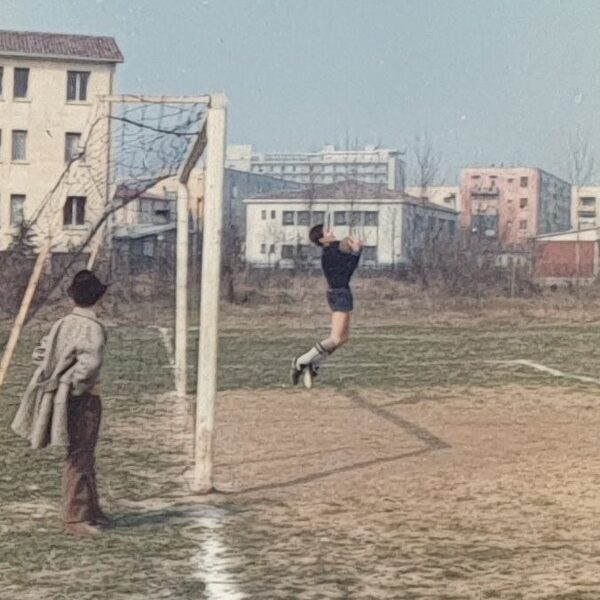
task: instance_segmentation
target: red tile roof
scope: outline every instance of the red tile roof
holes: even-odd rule
[[[69,58],[105,62],[123,62],[124,58],[114,39],[110,37],[89,36],[46,33],[5,31],[0,30],[0,55],[26,55],[38,57]]]

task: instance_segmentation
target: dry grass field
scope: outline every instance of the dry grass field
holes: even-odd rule
[[[326,332],[326,310],[311,310],[321,290],[307,290],[292,304],[284,287],[279,302],[225,308],[222,319],[215,473],[218,494],[193,496],[185,481],[191,461],[191,402],[178,401],[171,392],[171,372],[162,334],[143,320],[112,313],[104,381],[104,419],[98,453],[99,481],[106,508],[118,525],[98,540],[80,540],[61,534],[59,515],[61,451],[32,452],[8,428],[30,370],[29,352],[48,325],[41,318],[27,327],[2,398],[0,449],[0,598],[8,600],[175,599],[369,599],[596,599],[600,597],[600,461],[598,451],[600,440],[600,336],[594,299],[563,297],[467,304],[430,298],[418,302],[414,291],[394,291],[393,281],[367,304],[371,280],[361,280],[356,290],[359,302],[351,344],[329,361],[314,390],[291,389],[286,381],[289,356]],[[157,308],[153,325],[169,327],[169,317]],[[190,359],[195,357],[193,329],[190,333]]]

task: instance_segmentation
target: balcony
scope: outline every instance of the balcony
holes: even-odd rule
[[[498,197],[500,191],[498,187],[494,186],[489,186],[477,185],[470,188],[470,192],[472,196]]]

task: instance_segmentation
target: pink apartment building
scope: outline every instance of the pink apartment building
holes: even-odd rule
[[[538,168],[518,167],[514,168],[496,167],[488,168],[466,168],[461,171],[460,193],[462,198],[461,227],[483,236],[497,239],[507,246],[523,246],[536,235],[570,230],[571,184]]]

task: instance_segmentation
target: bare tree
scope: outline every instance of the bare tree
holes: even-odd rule
[[[568,165],[567,165],[569,180],[577,188],[590,184],[594,174],[594,158],[588,135],[583,133],[578,129],[575,133],[570,135],[567,141],[568,157]]]
[[[594,173],[594,158],[588,135],[578,130],[569,136],[567,142],[567,170],[570,182],[575,189],[575,198],[571,197],[571,202],[575,207],[575,212],[574,217],[576,222],[571,225],[577,228],[577,236],[575,248],[576,257],[575,286],[579,288],[580,266],[580,245],[579,232],[580,228],[579,209],[579,195],[581,187],[591,183]]]
[[[441,157],[441,153],[435,149],[434,144],[429,136],[426,132],[415,136],[411,148],[411,157],[413,162],[412,171],[412,183],[420,188],[420,194],[422,198],[426,197],[428,187],[435,183],[440,174]]]

